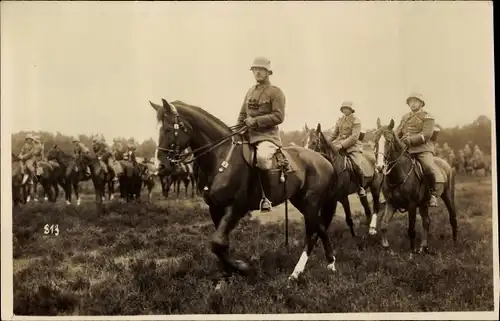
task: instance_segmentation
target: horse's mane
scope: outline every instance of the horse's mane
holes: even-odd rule
[[[186,110],[201,114],[204,117],[209,119],[224,129],[230,132],[230,128],[225,123],[215,116],[208,112],[202,108],[194,105],[191,105],[179,100],[176,100],[170,103],[177,108],[185,109]],[[162,122],[166,110],[163,106],[155,104],[158,108],[157,109],[157,113],[156,117],[158,122]],[[197,119],[193,118],[192,120],[194,121]]]

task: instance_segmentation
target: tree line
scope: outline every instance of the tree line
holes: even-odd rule
[[[441,131],[437,141],[441,146],[445,141],[455,152],[462,148],[469,142],[471,149],[476,143],[484,153],[490,154],[492,141],[491,140],[491,134],[492,124],[490,119],[486,116],[482,115],[469,124],[458,126],[451,128],[444,128],[440,127]],[[58,145],[63,151],[72,154],[75,146],[72,142],[72,136],[66,135],[59,132],[55,133],[44,131],[34,131],[32,132],[23,131],[12,134],[12,151],[17,155],[24,144],[24,139],[28,133],[31,133],[40,136],[46,151],[53,146]],[[305,128],[299,130],[287,131],[281,131],[281,136],[284,147],[292,143],[303,146],[306,137]],[[155,157],[156,142],[152,137],[141,142],[135,140],[137,148],[136,155],[144,157]],[[128,140],[135,138],[115,137],[112,142],[106,142],[111,146],[121,143],[124,147],[128,145]],[[80,141],[90,148],[92,144],[91,134],[80,134],[78,137]],[[364,140],[366,142],[373,140],[373,135],[375,128],[367,130]],[[330,130],[323,129],[325,134],[330,135]],[[307,124],[311,128],[316,128],[316,124]]]

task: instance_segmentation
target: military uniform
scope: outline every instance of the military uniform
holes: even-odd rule
[[[353,162],[355,174],[357,175],[358,185],[358,196],[365,196],[366,193],[363,187],[364,174],[361,165],[363,161],[363,146],[359,139],[361,131],[361,121],[356,115],[351,102],[343,102],[340,108],[341,112],[345,108],[350,109],[352,113],[348,115],[344,115],[337,121],[330,138],[333,145],[340,145],[341,149],[345,151],[347,155]]]
[[[472,151],[469,145],[470,144],[466,144],[463,151],[464,151],[464,156],[466,160],[469,160],[472,156]]]
[[[24,165],[23,170],[28,170],[23,179],[23,184],[28,178],[30,174],[32,177],[36,177],[36,162],[42,160],[43,155],[42,152],[41,145],[35,141],[34,136],[29,133],[25,139],[25,142],[19,155],[19,157],[23,162]]]
[[[474,148],[474,160],[476,163],[477,164],[481,163],[483,160],[483,154],[477,145]]]
[[[257,167],[263,170],[267,170],[271,169],[273,156],[282,145],[281,139],[278,126],[284,121],[285,115],[285,95],[281,89],[271,84],[268,76],[272,74],[270,62],[267,58],[261,57],[257,57],[254,61],[249,70],[258,69],[263,69],[268,72],[264,80],[259,82],[248,90],[243,101],[237,121],[237,123],[245,123],[248,127],[247,133],[249,141],[256,149],[256,155]],[[261,211],[267,211],[271,209],[271,203],[265,196],[262,187]]]
[[[83,154],[88,155],[90,155],[90,151],[88,147],[79,140],[77,137],[73,138],[73,142],[75,145],[74,151],[75,157],[77,160],[78,168],[80,165],[80,158]],[[86,176],[90,178],[91,173],[90,168],[86,165],[85,172]]]
[[[107,166],[113,170],[115,174],[115,180],[123,173],[123,169],[121,165],[114,157],[108,145],[102,140],[94,139],[93,142],[93,148],[94,152],[103,165],[103,169],[107,172],[108,170]],[[106,164],[102,158],[107,155],[109,155]]]
[[[429,181],[431,193],[431,198],[428,204],[433,207],[437,206],[436,183],[435,173],[433,169],[434,155],[434,147],[431,138],[433,134],[435,124],[435,120],[433,116],[423,109],[425,105],[424,100],[420,94],[411,94],[407,99],[407,105],[411,98],[416,98],[421,101],[422,106],[418,111],[414,112],[412,111],[404,115],[401,122],[396,130],[396,134],[407,143],[409,153],[415,155],[421,164],[424,172]]]

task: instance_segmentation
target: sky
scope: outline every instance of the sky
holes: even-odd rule
[[[441,126],[446,127],[469,123],[481,114],[494,118],[493,12],[491,2],[259,2],[159,2],[1,2],[1,94],[2,122],[8,121],[12,132],[23,130],[43,130],[71,135],[102,132],[109,142],[115,136],[134,137],[140,140],[158,136],[154,112],[148,101],[179,100],[202,107],[231,126],[235,123],[246,92],[255,82],[249,67],[255,57],[264,56],[271,60],[273,72],[271,82],[282,89],[286,97],[286,115],[281,128],[285,130],[302,129],[306,121],[310,128],[321,122],[323,128],[331,128],[340,115],[339,107],[343,100],[352,101],[364,128],[374,128],[378,116],[386,124],[393,118],[398,121],[409,109],[405,102],[407,95],[415,91],[424,95],[427,109]]]

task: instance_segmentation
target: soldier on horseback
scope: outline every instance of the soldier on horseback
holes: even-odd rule
[[[272,158],[282,145],[278,125],[284,121],[285,115],[285,97],[283,91],[270,83],[269,76],[273,74],[269,59],[262,57],[257,57],[254,61],[250,68],[254,76],[257,83],[248,90],[245,96],[238,118],[238,123],[243,123],[250,128],[247,132],[249,143],[255,146],[256,150],[256,166],[262,170],[267,170],[271,169],[272,163]],[[271,203],[267,198],[261,184],[262,196],[261,211],[271,211]]]
[[[416,93],[408,96],[406,102],[409,106],[411,111],[403,116],[400,124],[396,130],[396,134],[401,138],[403,143],[407,146],[409,153],[415,155],[419,161],[421,165],[428,182],[431,195],[428,206],[432,207],[437,207],[436,178],[433,168],[434,156],[434,149],[433,142],[429,139],[432,137],[435,123],[435,119],[428,112],[423,109],[425,102],[422,95]]]
[[[104,138],[94,137],[92,141],[93,149],[94,153],[103,165],[102,167],[105,172],[108,173],[108,167],[114,171],[115,176],[113,179],[115,182],[118,181],[118,177],[123,174],[123,170],[121,164],[117,161],[113,155],[109,146],[105,142]],[[107,157],[107,163],[104,162],[103,157]]]
[[[41,147],[39,143],[35,142],[35,138],[32,134],[28,134],[25,139],[25,142],[21,151],[18,158],[22,161],[23,166],[22,171],[23,169],[23,179],[22,184],[25,184],[27,180],[31,177],[30,184],[33,184],[33,179],[36,179],[36,162],[41,159],[42,155]]]
[[[477,146],[476,144],[474,147],[474,161],[475,165],[481,164],[483,160],[483,154],[479,148],[478,144]]]
[[[90,151],[88,147],[84,144],[76,137],[74,137],[72,141],[75,145],[74,152],[78,165],[76,166],[80,167],[80,159],[82,155],[83,154],[90,155]],[[89,167],[87,165],[84,170],[84,174],[88,179],[91,175],[91,172]]]
[[[447,160],[449,160],[449,155],[451,151],[451,149],[448,144],[447,142],[444,142],[442,150],[443,154],[442,152],[442,157]]]
[[[361,121],[354,113],[356,112],[352,106],[352,102],[346,102],[341,103],[340,111],[344,114],[337,122],[330,138],[332,147],[336,152],[345,151],[347,156],[352,162],[356,181],[358,185],[358,195],[361,197],[366,196],[366,192],[363,186],[364,174],[360,164],[363,162],[363,151],[362,144],[358,139],[361,132]]]
[[[117,140],[119,139],[113,139],[113,143],[112,148],[115,159],[119,161],[124,159],[124,148],[122,143]]]

